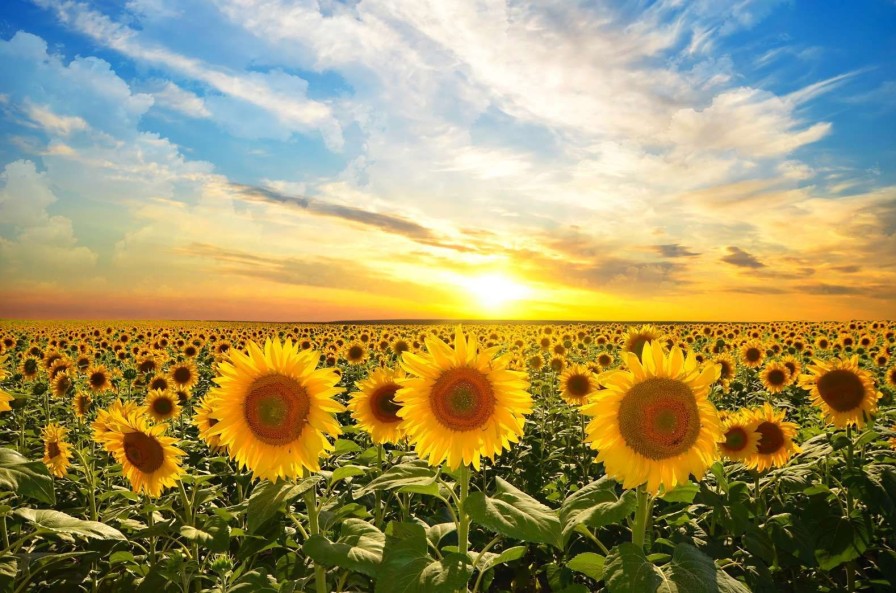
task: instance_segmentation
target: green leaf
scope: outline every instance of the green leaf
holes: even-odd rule
[[[45,464],[41,461],[29,461],[16,451],[6,448],[0,448],[0,490],[8,490],[44,503],[52,505],[56,503],[53,480]]]
[[[604,574],[604,580],[610,593],[654,593],[661,580],[656,567],[648,561],[642,548],[632,543],[623,543],[613,549],[606,559]]]
[[[636,506],[636,496],[634,491],[628,489],[618,498],[615,492],[616,482],[605,477],[583,487],[566,498],[562,504],[559,512],[562,525],[562,539],[566,543],[577,525],[584,524],[594,528],[598,528],[611,524],[618,523],[633,514]]]
[[[184,526],[180,527],[180,534],[189,540],[197,542],[209,550],[215,552],[224,552],[229,549],[229,545],[231,532],[229,526],[225,520],[219,517],[214,517],[207,524],[204,529],[201,530],[194,527]]]
[[[55,533],[80,536],[93,539],[126,541],[126,537],[118,530],[100,522],[81,520],[61,512],[52,510],[26,509],[19,509],[14,513],[39,529]]]
[[[456,553],[448,553],[440,560],[435,560],[428,555],[425,531],[421,525],[406,523],[392,523],[391,534],[387,535],[383,555],[383,561],[375,584],[375,593],[453,593],[457,590],[465,588],[472,573],[472,567],[467,556]]]
[[[341,439],[336,439],[334,446],[334,451],[331,453],[335,456],[339,456],[360,451],[363,449],[358,444],[351,440]]]
[[[544,543],[560,548],[560,521],[555,510],[551,509],[513,486],[501,478],[496,477],[497,490],[493,497],[488,497],[482,492],[473,493],[466,500],[464,508],[474,522],[490,529],[500,534],[527,542]]]
[[[364,574],[371,577],[376,578],[383,556],[383,550],[385,543],[385,536],[379,529],[367,522],[359,519],[349,518],[342,525],[341,534],[337,542],[333,542],[321,535],[313,535],[304,544],[302,548],[305,553],[317,562],[329,567],[336,566]]]
[[[670,503],[680,503],[691,504],[700,489],[698,485],[693,483],[689,483],[680,485],[672,490],[663,494],[660,499]]]
[[[263,481],[255,487],[249,499],[246,515],[249,532],[256,532],[269,520],[284,509],[286,504],[306,492],[319,480],[321,476],[312,476],[296,484],[280,480],[274,483]]]
[[[431,486],[436,482],[437,472],[424,461],[418,460],[394,466],[373,480],[354,494],[355,499],[359,498],[378,490],[382,491],[411,486]]]
[[[485,572],[501,564],[503,564],[521,559],[525,554],[527,550],[527,546],[517,546],[508,548],[490,558],[480,566],[480,571]]]
[[[744,585],[717,568],[712,558],[708,556],[690,544],[678,544],[675,548],[670,562],[662,570],[663,581],[657,589],[657,593],[749,593],[749,589]]]
[[[367,468],[356,465],[344,465],[334,470],[330,479],[330,483],[334,484],[349,477],[359,476],[365,474],[368,470]]]
[[[566,565],[570,569],[581,573],[591,578],[600,581],[603,577],[604,567],[606,558],[596,553],[587,552],[579,554],[571,559]]]
[[[856,559],[864,553],[870,540],[864,523],[859,520],[852,520],[842,517],[828,517],[820,523],[818,533],[820,534],[817,540],[815,552],[816,559],[823,570],[831,570],[845,563]]]

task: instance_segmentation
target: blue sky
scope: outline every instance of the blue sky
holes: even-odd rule
[[[501,315],[556,318],[830,318],[883,316],[896,296],[896,2],[880,0],[853,2],[477,2],[129,1],[9,0],[0,6],[0,247],[8,314],[71,316],[195,316],[303,318]],[[486,311],[472,288],[483,275],[520,286],[514,308]],[[184,285],[216,295],[205,305],[181,300]]]

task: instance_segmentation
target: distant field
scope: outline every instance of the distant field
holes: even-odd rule
[[[810,323],[417,323],[45,322],[0,322],[0,591],[492,591],[585,593],[589,591],[891,591],[896,585],[896,409],[895,322]]]

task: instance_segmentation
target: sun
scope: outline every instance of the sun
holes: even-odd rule
[[[512,278],[500,273],[488,273],[468,278],[462,282],[463,286],[474,296],[482,308],[491,311],[500,309],[515,301],[525,298],[530,292],[529,288]]]

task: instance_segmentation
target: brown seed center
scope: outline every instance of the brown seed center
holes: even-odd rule
[[[675,456],[689,449],[698,438],[701,426],[699,412],[694,394],[686,384],[677,380],[655,377],[634,385],[623,397],[618,414],[620,432],[627,445],[645,457],[655,460],[660,460]]]
[[[251,430],[257,439],[269,445],[280,446],[292,443],[302,434],[310,411],[310,400],[306,391],[295,379],[279,374],[273,374],[260,377],[253,382],[244,403],[244,416]]]
[[[400,387],[396,384],[388,384],[381,386],[372,393],[370,400],[371,409],[374,415],[380,422],[387,423],[395,423],[401,420],[396,413],[402,408],[394,399],[395,394]]]
[[[187,367],[183,366],[175,369],[173,376],[174,381],[179,384],[182,385],[186,384],[190,382],[192,378],[192,371]]]
[[[785,439],[783,431],[776,423],[765,421],[757,427],[756,431],[760,433],[760,438],[758,442],[757,451],[759,454],[766,455],[773,454],[779,451],[785,445]]]
[[[567,380],[566,387],[567,391],[572,395],[578,397],[582,397],[588,394],[591,390],[591,384],[587,376],[580,374],[574,374]]]
[[[132,432],[124,435],[124,447],[125,455],[128,461],[143,473],[150,474],[154,472],[160,468],[164,460],[164,453],[161,444],[154,438],[141,432]]]
[[[445,427],[454,431],[469,431],[483,427],[492,416],[495,408],[495,398],[492,386],[485,375],[478,370],[468,367],[457,367],[443,372],[433,385],[430,397],[430,404],[436,419]]]
[[[822,398],[830,407],[839,412],[851,411],[860,405],[865,395],[865,389],[861,380],[854,372],[844,369],[836,369],[826,373],[818,380],[817,387]]]

